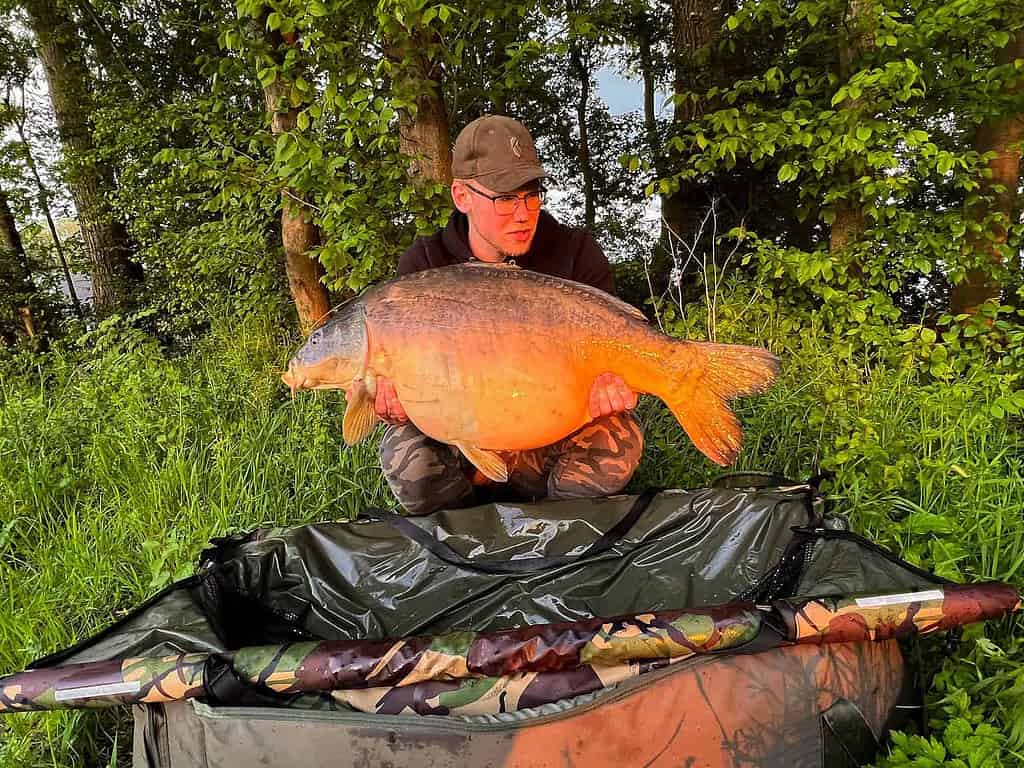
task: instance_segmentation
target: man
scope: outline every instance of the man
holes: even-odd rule
[[[503,453],[510,470],[507,484],[493,484],[464,459],[457,449],[426,437],[410,423],[390,381],[378,378],[375,409],[379,417],[392,425],[381,442],[381,462],[388,484],[403,507],[412,514],[426,514],[441,508],[459,508],[493,500],[523,500],[604,496],[622,491],[638,465],[643,449],[642,432],[630,412],[638,398],[619,375],[604,373],[594,383],[588,404],[593,421],[576,433],[552,445],[529,451]],[[540,181],[548,176],[539,162],[531,135],[520,123],[508,117],[487,115],[472,122],[457,137],[453,159],[452,197],[456,209],[443,232],[416,241],[399,260],[398,275],[469,261],[516,263],[519,267],[592,285],[612,294],[615,288],[608,260],[589,233],[563,226],[541,209],[544,193]]]

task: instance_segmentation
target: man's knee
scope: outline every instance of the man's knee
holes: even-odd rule
[[[399,503],[411,514],[427,514],[441,508],[457,507],[472,498],[473,488],[463,469],[458,455],[451,447],[428,438],[411,424],[391,426],[382,439],[380,449],[381,464],[386,480]]]
[[[625,412],[596,419],[566,440],[564,453],[556,462],[548,478],[549,495],[554,498],[594,497],[618,493],[626,486],[638,467],[643,454],[643,434],[639,424],[630,412]]]

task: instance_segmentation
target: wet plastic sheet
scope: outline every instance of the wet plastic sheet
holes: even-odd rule
[[[455,628],[494,630],[536,623],[728,602],[751,588],[778,562],[794,535],[791,528],[806,525],[815,517],[808,488],[741,491],[730,489],[671,490],[658,493],[630,531],[607,551],[597,557],[527,575],[491,575],[447,564],[384,521],[329,522],[288,529],[264,529],[216,542],[204,555],[196,576],[172,587],[99,636],[65,652],[37,661],[33,667],[128,656],[219,650],[290,639],[367,639],[439,632]],[[494,504],[411,519],[418,527],[470,560],[495,561],[580,554],[625,516],[637,497],[621,496],[607,499],[552,502],[524,505]]]
[[[631,530],[604,555],[526,575],[494,575],[448,564],[385,522],[327,523],[298,529],[263,531],[237,541],[223,543],[207,567],[202,595],[209,614],[226,616],[221,629],[231,645],[286,638],[288,631],[318,639],[378,638],[440,633],[451,629],[500,630],[524,625],[729,602],[755,584],[781,556],[793,536],[791,527],[807,525],[812,515],[807,490],[742,492],[720,488],[691,491],[667,491],[657,495]],[[626,514],[634,497],[524,505],[496,504],[413,519],[418,527],[468,560],[501,561],[579,555]],[[243,606],[250,617],[254,600],[267,609],[255,624],[228,606]]]

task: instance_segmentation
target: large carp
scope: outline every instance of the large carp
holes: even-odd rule
[[[666,403],[699,450],[721,466],[733,462],[741,445],[741,427],[726,402],[732,398],[762,391],[776,378],[778,359],[761,348],[676,340],[651,328],[640,311],[603,291],[586,285],[509,266],[474,263],[426,270],[376,286],[348,303],[311,334],[281,378],[293,389],[347,388],[354,384],[354,395],[344,414],[343,438],[350,445],[369,435],[377,420],[374,407],[377,376],[389,377],[411,422],[426,435],[457,447],[485,476],[502,483],[508,479],[506,465],[499,453],[547,446],[581,428],[589,421],[589,394],[595,378],[605,371],[619,374],[634,391],[655,395]]]

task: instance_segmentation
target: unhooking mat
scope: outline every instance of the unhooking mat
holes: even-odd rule
[[[916,711],[918,697],[896,638],[996,615],[1017,606],[1017,594],[1004,585],[952,586],[846,530],[843,520],[825,515],[812,487],[748,474],[730,478],[729,486],[592,500],[490,505],[410,519],[372,510],[362,520],[256,531],[215,541],[202,556],[195,576],[173,585],[100,635],[31,665],[57,674],[83,662],[166,657],[178,665],[155,681],[118,667],[116,685],[135,685],[135,736],[135,767],[234,766],[677,766],[853,766],[872,759],[889,726]],[[174,687],[190,689],[191,701],[166,701]]]

